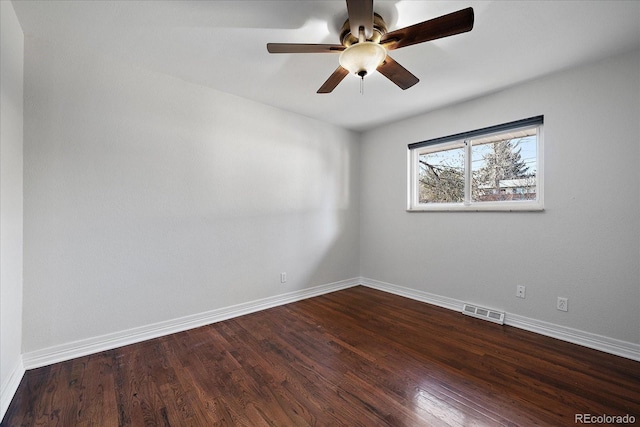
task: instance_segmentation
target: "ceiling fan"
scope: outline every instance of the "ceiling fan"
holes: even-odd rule
[[[389,56],[387,52],[396,49],[470,31],[473,27],[474,13],[471,7],[403,28],[388,32],[383,18],[373,11],[373,0],[346,0],[348,16],[340,32],[340,45],[334,44],[267,43],[268,53],[340,53],[339,66],[319,89],[316,93],[330,93],[350,73],[357,75],[362,79],[376,70],[404,90],[418,83],[419,79]]]

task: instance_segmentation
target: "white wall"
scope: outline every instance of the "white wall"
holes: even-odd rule
[[[359,146],[358,135],[320,122],[130,66],[95,54],[53,45],[38,39],[27,39],[25,49],[25,222],[24,347],[25,353],[290,292],[358,277],[358,230]],[[288,283],[280,284],[280,272],[288,272]]]
[[[364,277],[462,301],[468,301],[550,323],[632,343],[640,343],[640,162],[640,61],[638,51],[523,84],[498,93],[372,130],[363,136],[361,191],[361,273]],[[541,213],[406,213],[407,144],[534,116],[541,114],[545,117],[545,211]],[[555,310],[556,296],[569,297],[569,312]],[[525,300],[514,297],[518,283],[526,286],[527,296]]]
[[[23,243],[23,72],[24,61],[23,52],[24,37],[19,23],[11,3],[3,0],[0,4],[0,91],[1,95],[0,112],[0,299],[0,418],[1,421],[24,371],[21,354],[22,336],[22,291]]]
[[[24,353],[32,352],[358,276],[404,286],[630,342],[640,343],[640,237],[639,56],[637,52],[520,85],[496,94],[382,127],[361,136],[323,123],[123,64],[107,57],[30,38],[25,45],[24,208]],[[542,213],[406,213],[406,144],[532,116],[545,114],[546,166],[546,211]],[[569,297],[569,313],[554,310],[557,295]],[[527,299],[515,299],[516,284],[527,285]],[[288,272],[288,283],[279,283],[282,271]]]

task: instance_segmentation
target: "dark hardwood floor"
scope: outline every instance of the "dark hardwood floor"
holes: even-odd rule
[[[500,426],[574,426],[577,414],[634,416],[640,426],[640,363],[513,328],[467,317],[462,314],[363,287],[355,287],[172,335],[33,370],[26,373],[1,426],[204,426],[227,425],[256,426],[380,426]]]

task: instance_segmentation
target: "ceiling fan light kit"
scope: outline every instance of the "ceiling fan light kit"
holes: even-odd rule
[[[474,13],[471,7],[403,28],[389,32],[381,16],[373,12],[373,0],[346,0],[347,6],[348,18],[342,28],[340,36],[341,44],[334,44],[267,43],[268,53],[340,53],[339,66],[319,89],[317,93],[330,93],[350,73],[362,78],[377,70],[400,88],[404,90],[418,83],[419,79],[389,56],[388,51],[470,31],[474,23]]]
[[[379,44],[372,42],[366,41],[351,45],[340,54],[339,61],[340,65],[351,73],[363,78],[367,75],[375,71],[383,62],[387,55],[386,50]]]

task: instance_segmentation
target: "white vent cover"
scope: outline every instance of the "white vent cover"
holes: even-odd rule
[[[466,303],[465,303],[463,307],[462,313],[471,316],[497,323],[502,325],[504,322],[504,312],[500,312],[495,310],[489,309]]]

